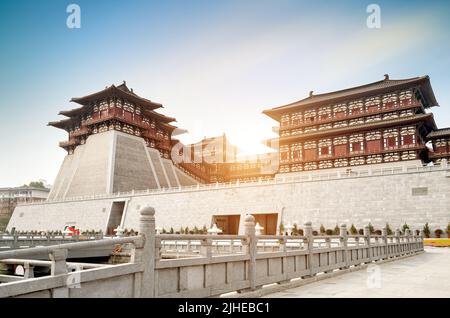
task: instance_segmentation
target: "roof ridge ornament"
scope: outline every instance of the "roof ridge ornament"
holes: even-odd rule
[[[310,91],[309,93],[309,97],[312,97],[314,95],[314,91]]]
[[[384,80],[389,80],[389,74],[384,74]]]

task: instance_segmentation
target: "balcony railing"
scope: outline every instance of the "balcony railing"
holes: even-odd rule
[[[380,114],[388,113],[390,112],[408,109],[423,105],[418,101],[411,101],[411,102],[400,105],[396,107],[383,109],[372,111],[367,111],[359,112],[356,114],[349,115],[337,118],[333,118],[322,120],[318,119],[313,121],[309,120],[293,125],[293,124],[281,126],[279,130],[286,130],[306,127],[311,125],[324,124],[340,121],[353,119],[363,117],[367,115]]]
[[[64,148],[67,147],[78,145],[80,143],[76,140],[72,139],[73,140],[64,141],[60,142],[59,145],[59,146]]]
[[[295,160],[285,160],[279,162],[282,164],[293,164],[311,162],[315,162],[323,160],[334,160],[338,159],[349,158],[379,154],[383,154],[395,152],[412,151],[420,150],[426,148],[426,146],[408,145],[400,146],[394,149],[385,149],[377,151],[373,151],[367,150],[363,151],[349,152],[345,155],[341,154],[337,155],[324,155],[320,156],[318,155],[314,158]]]

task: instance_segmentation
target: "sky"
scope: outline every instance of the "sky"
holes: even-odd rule
[[[52,184],[66,153],[57,143],[68,138],[64,131],[47,126],[47,122],[62,119],[58,111],[78,107],[69,99],[95,92],[113,84],[121,84],[124,80],[139,95],[164,105],[160,112],[177,119],[176,125],[189,131],[179,138],[185,143],[224,133],[246,153],[264,151],[261,140],[275,136],[271,129],[277,123],[263,114],[262,110],[304,99],[312,89],[317,94],[381,80],[387,72],[392,80],[429,75],[440,107],[431,108],[439,127],[450,126],[450,53],[450,1],[369,1],[207,0],[122,1],[108,0],[29,0],[0,0],[0,187],[16,186],[42,179]],[[81,29],[67,28],[67,6],[73,2],[81,8]],[[370,13],[365,10],[371,2],[380,6],[381,28],[368,28],[366,21]]]

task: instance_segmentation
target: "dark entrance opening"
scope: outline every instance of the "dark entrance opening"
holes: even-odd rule
[[[113,235],[115,234],[114,229],[115,229],[121,225],[121,222],[125,206],[125,201],[120,201],[122,202],[113,202],[109,219],[107,229],[107,235]]]
[[[255,218],[255,223],[259,223],[260,226],[264,228],[261,232],[262,235],[276,235],[277,229],[277,223],[278,215],[277,213],[265,214],[258,214],[252,213],[252,214]]]
[[[239,230],[240,215],[214,215],[213,217],[213,221],[217,226],[219,228],[222,230],[222,234],[233,235],[237,235]]]

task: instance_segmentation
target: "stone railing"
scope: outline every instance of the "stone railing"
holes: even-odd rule
[[[136,196],[144,196],[152,194],[177,193],[181,192],[204,191],[215,189],[226,189],[244,187],[253,187],[304,182],[312,182],[328,180],[336,180],[352,178],[360,178],[391,175],[415,173],[422,173],[436,171],[447,171],[449,167],[445,159],[440,165],[437,164],[433,166],[411,165],[384,167],[370,167],[366,169],[358,169],[346,171],[330,172],[304,172],[284,175],[280,174],[272,179],[259,178],[258,181],[241,181],[222,183],[216,183],[200,184],[189,186],[176,187],[157,189],[140,190],[110,194],[104,194],[66,198],[62,200],[50,200],[42,202],[26,203],[19,203],[18,206],[27,205],[41,205],[65,202],[104,199],[109,199]]]
[[[69,243],[60,245],[0,252],[0,264],[23,264],[25,269],[24,277],[0,274],[0,297],[203,297],[215,297],[235,291],[240,293],[259,289],[267,284],[288,282],[292,279],[312,277],[319,273],[325,273],[382,260],[416,254],[423,251],[423,240],[421,235],[413,235],[407,230],[403,236],[398,230],[394,235],[388,235],[385,228],[382,235],[372,236],[366,226],[363,235],[348,235],[345,224],[340,227],[340,235],[328,236],[313,236],[311,222],[304,225],[304,236],[257,236],[255,229],[255,218],[249,214],[245,219],[245,235],[157,235],[155,229],[154,209],[148,207],[141,210],[139,235],[134,237],[117,238],[86,242]],[[99,264],[87,266],[79,263],[66,263],[67,251],[74,249],[83,249],[101,246],[112,246],[118,244],[132,244],[130,263],[110,266]],[[50,261],[40,261],[52,269],[50,275],[33,279],[32,266],[39,266],[36,261],[20,259],[44,252],[50,256]]]
[[[63,244],[73,242],[90,241],[95,240],[99,240],[104,238],[103,234],[87,235],[79,235],[79,236],[59,234],[0,234],[0,251],[11,249],[27,248],[31,247],[40,246],[45,246]]]

